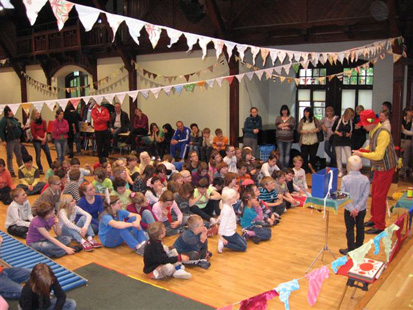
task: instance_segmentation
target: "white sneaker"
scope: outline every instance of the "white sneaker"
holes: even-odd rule
[[[182,269],[178,269],[180,270],[176,270],[173,274],[173,277],[181,279],[190,279],[192,275],[184,270]]]
[[[217,248],[218,252],[218,253],[222,253],[223,251],[224,245],[222,240],[219,240],[218,243],[218,250]]]

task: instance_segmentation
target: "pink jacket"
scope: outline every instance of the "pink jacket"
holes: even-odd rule
[[[64,119],[61,121],[60,121],[57,119],[55,119],[53,123],[53,131],[52,138],[56,140],[67,139],[68,137],[69,125],[66,119]]]

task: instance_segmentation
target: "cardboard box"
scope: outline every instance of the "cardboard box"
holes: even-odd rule
[[[333,168],[327,167],[329,168],[323,169],[313,174],[312,175],[312,196],[314,197],[323,198],[326,196],[328,189],[328,185],[330,180],[331,174],[327,172],[332,170],[333,174],[332,188],[330,192],[331,193],[337,191],[338,170],[337,168]]]

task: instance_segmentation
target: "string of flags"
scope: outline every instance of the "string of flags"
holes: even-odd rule
[[[278,296],[281,302],[283,302],[286,310],[290,310],[289,299],[291,293],[300,289],[299,281],[306,279],[309,283],[308,285],[307,300],[310,306],[314,306],[317,301],[320,292],[324,281],[329,278],[329,266],[336,275],[339,269],[348,262],[348,256],[341,256],[330,264],[314,270],[303,277],[279,284],[278,286],[271,290],[264,292],[242,301],[234,303],[218,309],[219,310],[229,310],[238,309],[242,310],[246,309],[263,310],[267,310],[267,302],[277,296]],[[393,232],[399,230],[399,226],[392,224],[381,233],[374,238],[370,240],[362,246],[348,253],[348,255],[353,261],[353,266],[358,266],[358,264],[362,263],[366,255],[369,251],[373,243],[375,247],[374,256],[380,253],[380,242],[382,241],[386,255],[386,262],[389,262],[390,253],[393,249],[392,244],[392,239]]]
[[[120,24],[125,23],[133,40],[139,46],[139,38],[144,28],[154,49],[157,45],[162,32],[166,33],[170,40],[169,48],[179,40],[181,36],[185,36],[188,48],[188,52],[192,50],[194,45],[198,44],[202,51],[202,60],[207,54],[209,43],[214,46],[216,56],[217,60],[222,53],[225,45],[229,58],[234,54],[235,47],[242,61],[244,60],[245,54],[248,50],[252,55],[254,65],[256,58],[260,54],[264,65],[270,57],[273,66],[278,60],[281,65],[284,61],[291,64],[294,60],[302,63],[305,68],[311,62],[314,66],[319,63],[324,64],[328,61],[338,62],[343,63],[345,60],[353,62],[363,57],[376,57],[390,49],[393,44],[397,41],[400,45],[404,42],[402,37],[397,37],[379,41],[373,43],[339,52],[308,52],[259,47],[251,45],[241,44],[225,40],[180,31],[176,29],[149,23],[141,20],[106,12],[95,8],[82,5],[63,0],[49,0],[53,13],[57,21],[58,29],[62,29],[72,9],[76,9],[80,21],[84,27],[86,32],[91,30],[101,14],[105,14],[113,33],[113,41]],[[46,0],[38,0],[36,1],[23,1],[26,8],[27,16],[32,26],[35,23],[39,12],[48,1]]]

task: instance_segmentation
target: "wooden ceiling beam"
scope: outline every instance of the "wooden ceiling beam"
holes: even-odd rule
[[[223,39],[227,38],[227,31],[226,26],[223,20],[217,4],[215,0],[205,0],[205,2],[209,15],[210,18],[213,24],[218,35],[218,37]]]
[[[231,28],[233,28],[233,24],[234,25],[241,20],[246,16],[252,12],[250,11],[254,9],[252,8],[259,6],[261,1],[262,0],[249,0],[247,1],[243,1],[244,3],[244,5],[237,13],[228,23]]]

